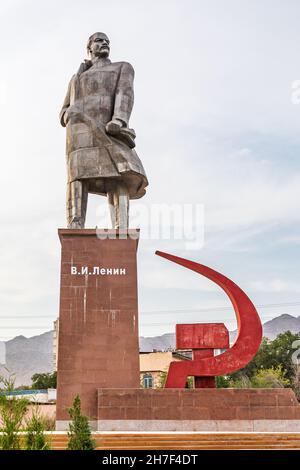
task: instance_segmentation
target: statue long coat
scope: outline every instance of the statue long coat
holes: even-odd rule
[[[145,187],[149,184],[142,164],[136,152],[127,145],[116,138],[105,133],[105,125],[113,119],[119,118],[127,128],[133,105],[133,87],[134,71],[131,65],[125,62],[119,62],[113,63],[108,59],[99,59],[89,66],[82,64],[78,72],[71,79],[60,115],[61,124],[67,127],[67,143],[66,147],[67,159],[68,183],[77,180],[89,180],[89,192],[106,196],[111,180],[121,180],[128,186],[130,200],[142,197],[145,193]]]

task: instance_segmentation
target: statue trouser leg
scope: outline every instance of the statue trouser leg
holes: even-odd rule
[[[129,195],[127,187],[124,183],[120,182],[116,182],[107,193],[109,207],[112,224],[113,229],[122,229],[127,230],[129,225]]]
[[[86,215],[88,195],[88,183],[84,181],[75,181],[67,184],[67,218],[68,228],[73,228],[75,229],[80,228],[84,228]]]

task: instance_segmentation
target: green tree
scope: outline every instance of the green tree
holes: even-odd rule
[[[290,381],[284,377],[284,372],[282,366],[272,367],[267,369],[263,369],[257,370],[250,379],[247,375],[242,375],[238,378],[232,379],[231,378],[229,387],[236,388],[281,388],[286,387],[290,385]]]
[[[28,408],[29,403],[27,399],[23,398],[18,398],[13,394],[15,379],[11,373],[8,378],[0,377],[0,382],[2,385],[0,393],[0,414],[2,425],[1,448],[4,450],[16,450],[20,449],[20,441],[19,432]]]
[[[57,374],[58,373],[55,372],[51,373],[38,373],[34,374],[31,378],[32,382],[32,389],[41,389],[56,388],[57,384]]]
[[[300,335],[291,333],[289,330],[285,332],[280,334],[272,341],[270,346],[272,361],[271,367],[283,366],[284,373],[284,377],[291,382],[293,378],[294,374],[294,365],[292,361],[292,356],[295,351],[292,347],[293,342],[300,339]]]
[[[157,388],[164,388],[167,376],[167,372],[165,371],[161,371],[158,378]]]
[[[253,388],[281,388],[286,387],[290,385],[290,381],[284,377],[285,375],[281,365],[276,367],[272,367],[268,369],[262,369],[256,372],[256,373],[251,380],[251,384]]]
[[[292,388],[299,402],[300,400],[300,366],[299,364],[295,364],[294,367],[294,373],[291,384],[291,388]]]
[[[88,421],[88,418],[81,413],[81,404],[80,397],[77,395],[74,399],[72,408],[69,408],[68,412],[72,420],[72,421],[69,425],[69,430],[68,434],[69,440],[67,450],[94,450],[96,447],[96,443],[91,436],[91,432]]]
[[[241,374],[238,376],[236,376],[232,378],[231,376],[228,377],[229,381],[229,388],[252,388],[252,386],[251,379],[245,374]]]
[[[242,369],[234,373],[229,376],[231,381],[240,381],[243,377],[247,377],[250,379],[257,374],[257,372],[261,370],[281,367],[283,378],[289,381],[291,384],[295,373],[294,365],[292,361],[292,356],[295,350],[292,347],[293,342],[300,339],[300,334],[294,334],[289,331],[285,332],[280,334],[273,340],[269,340],[268,338],[263,338],[259,351],[253,359]]]
[[[230,387],[230,380],[229,376],[217,376],[216,379],[216,387],[219,388],[226,388]]]
[[[26,435],[25,442],[26,450],[50,450],[50,440],[46,437],[45,432],[47,425],[46,419],[41,414],[39,405],[34,404],[32,408],[32,413],[31,417],[27,420],[26,425]]]

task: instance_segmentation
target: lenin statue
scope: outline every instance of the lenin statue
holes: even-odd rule
[[[129,217],[129,199],[137,199],[143,197],[148,181],[142,164],[135,150],[135,131],[129,128],[129,120],[133,106],[134,98],[133,86],[134,68],[127,62],[111,62],[109,58],[110,44],[108,37],[103,33],[97,32],[88,39],[87,50],[89,58],[82,63],[78,71],[71,79],[60,115],[60,123],[66,128],[67,138],[66,150],[67,154],[67,218],[68,228],[84,228],[87,205],[88,193],[97,194],[107,196],[113,228],[118,229],[127,229]]]

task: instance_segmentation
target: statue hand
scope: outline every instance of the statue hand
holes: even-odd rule
[[[123,123],[121,120],[117,119],[114,119],[112,120],[106,124],[106,132],[111,135],[115,135],[119,134],[122,127],[123,127]]]
[[[63,119],[65,126],[66,126],[69,120],[69,118],[68,109],[64,112]]]
[[[68,107],[64,114],[64,119],[65,125],[73,118],[77,117],[78,115],[78,110],[75,106],[72,106]]]

